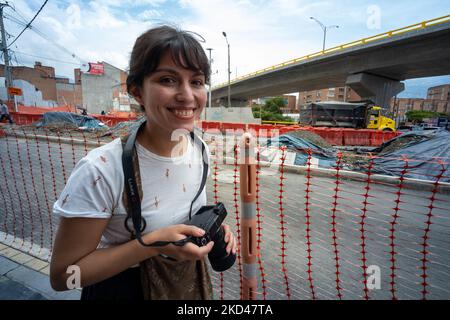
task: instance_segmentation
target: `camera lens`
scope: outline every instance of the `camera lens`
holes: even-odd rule
[[[215,271],[220,272],[224,271],[230,268],[234,263],[236,259],[236,255],[232,253],[228,254],[226,250],[226,244],[224,240],[224,234],[223,230],[220,226],[213,239],[214,245],[208,256],[210,262],[212,267]]]

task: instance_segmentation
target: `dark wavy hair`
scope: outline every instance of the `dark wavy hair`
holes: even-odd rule
[[[132,90],[136,87],[141,87],[145,78],[156,70],[162,56],[168,49],[171,54],[172,58],[176,65],[188,69],[195,71],[201,71],[205,76],[206,83],[209,84],[210,78],[210,67],[208,59],[203,49],[198,40],[194,37],[195,33],[178,29],[166,25],[150,29],[138,37],[134,45],[131,55],[129,66],[129,73],[126,82],[128,93],[132,95]]]

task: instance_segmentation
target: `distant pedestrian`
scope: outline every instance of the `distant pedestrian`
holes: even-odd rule
[[[104,110],[102,110],[101,113],[101,115],[105,115],[106,114]]]
[[[0,100],[0,120],[1,122],[4,118],[8,119],[9,123],[12,124],[13,122],[11,116],[10,116],[8,108],[6,104],[4,104],[3,100]]]

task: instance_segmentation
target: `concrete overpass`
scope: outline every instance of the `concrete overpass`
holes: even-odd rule
[[[427,21],[342,45],[273,66],[233,80],[231,84],[231,97],[233,106],[241,106],[246,105],[248,100],[260,97],[279,95],[293,92],[306,91],[348,85],[353,89],[364,99],[371,99],[380,106],[388,106],[390,98],[404,89],[404,85],[401,81],[406,79],[444,75],[450,74],[450,14],[443,17]],[[227,106],[228,84],[224,83],[212,89],[212,103]]]

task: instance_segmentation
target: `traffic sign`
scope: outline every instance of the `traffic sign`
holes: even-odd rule
[[[15,95],[13,96],[17,95],[20,96],[24,93],[22,93],[22,89],[15,87],[8,87],[8,94],[11,95]]]

